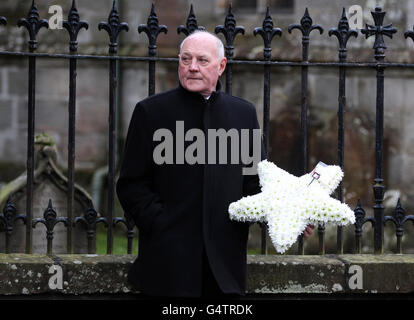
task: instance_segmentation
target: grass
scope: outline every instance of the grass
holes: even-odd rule
[[[113,254],[118,255],[127,254],[127,240],[125,232],[114,232],[113,237],[114,237],[113,248]],[[106,229],[100,226],[101,227],[97,227],[96,242],[96,254],[107,254],[107,233]],[[137,237],[134,237],[132,244],[132,250],[131,254],[137,255],[138,251],[138,242]]]

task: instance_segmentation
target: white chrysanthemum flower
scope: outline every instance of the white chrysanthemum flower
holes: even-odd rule
[[[275,249],[282,254],[296,242],[297,238],[304,230],[308,224],[330,223],[342,226],[355,222],[355,215],[348,205],[328,196],[336,189],[343,177],[343,172],[339,166],[327,166],[319,163],[312,172],[299,177],[293,175],[284,170],[277,167],[274,163],[264,160],[258,164],[258,172],[262,192],[256,195],[244,197],[238,201],[231,203],[229,207],[229,215],[232,220],[247,222],[267,222],[269,234]]]

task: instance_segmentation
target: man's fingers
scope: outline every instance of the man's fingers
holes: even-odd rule
[[[310,225],[306,226],[306,227],[304,231],[304,237],[306,238],[310,236],[313,232],[313,229],[316,227],[313,225]]]

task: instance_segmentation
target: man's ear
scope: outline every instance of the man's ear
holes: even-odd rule
[[[220,60],[219,65],[219,76],[221,76],[221,75],[224,71],[226,66],[227,60],[227,59],[228,58],[224,57]]]

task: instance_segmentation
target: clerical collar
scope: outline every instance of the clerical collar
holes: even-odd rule
[[[197,92],[192,92],[190,93],[196,94],[202,96],[206,101],[214,95],[221,91],[221,87],[222,87],[220,80],[218,80],[216,86],[216,90],[214,91],[206,98],[199,93]],[[183,87],[181,83],[179,81],[179,88],[186,91],[187,92],[191,92],[189,91]]]

